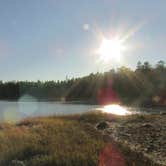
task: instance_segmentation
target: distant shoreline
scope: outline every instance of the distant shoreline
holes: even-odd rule
[[[26,100],[22,102],[56,102],[66,104],[83,104],[94,105],[98,105],[97,102],[82,101],[76,101],[78,100],[72,101],[63,101],[61,100],[47,99],[40,100],[42,99],[38,100],[35,100],[37,101],[31,100]],[[19,100],[17,99],[0,99],[0,101],[15,102],[19,102]]]
[[[86,101],[77,100],[71,101],[66,101],[51,99],[42,99],[42,100],[40,99],[39,101],[39,99],[35,101],[31,100],[26,100],[21,102],[55,102],[65,104],[80,104],[89,105],[93,105],[104,106],[97,103],[98,102]],[[124,106],[129,107],[143,108],[147,108],[162,109],[166,109],[166,105],[145,105],[141,106],[133,105],[127,105],[123,104],[125,105],[121,104]],[[6,102],[4,101],[9,102],[19,102],[19,100],[15,99],[0,99],[0,103],[2,101]]]

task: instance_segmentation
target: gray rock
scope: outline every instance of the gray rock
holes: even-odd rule
[[[145,128],[153,127],[153,125],[149,123],[144,123],[140,126],[143,127],[147,127]]]
[[[99,122],[96,126],[97,129],[99,130],[103,130],[109,127],[109,123],[106,121],[101,121],[103,122]]]

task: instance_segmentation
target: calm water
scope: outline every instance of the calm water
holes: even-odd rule
[[[102,110],[102,107],[101,107],[97,105],[77,104],[73,104],[57,102],[25,102],[21,101],[21,102],[0,101],[0,121],[15,121],[20,120],[27,117],[45,116],[52,115],[66,115],[79,113],[83,113],[96,110]],[[162,110],[156,109],[147,109],[141,108],[123,107],[121,108],[125,108],[125,110],[135,113],[158,113],[162,112]],[[109,106],[108,113],[111,111],[115,112],[115,109],[111,110]],[[123,109],[118,110],[119,113],[123,113]]]
[[[78,104],[74,104],[55,102],[20,102],[0,101],[0,120],[2,121],[19,120],[28,117],[42,116],[53,115],[64,115],[71,114],[82,113],[92,111],[99,107],[96,105]]]

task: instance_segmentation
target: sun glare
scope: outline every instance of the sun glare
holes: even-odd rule
[[[100,60],[106,62],[108,62],[112,60],[116,61],[120,61],[121,59],[122,53],[124,49],[124,46],[121,40],[117,38],[111,39],[109,39],[103,38],[101,42],[100,46],[97,52],[98,52],[99,55],[100,53]]]
[[[105,107],[101,110],[104,112],[117,115],[122,115],[122,116],[131,114],[132,113],[125,108],[119,105],[113,104],[111,105],[103,106]]]

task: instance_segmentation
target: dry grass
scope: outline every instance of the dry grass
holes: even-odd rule
[[[0,130],[0,165],[4,166],[9,165],[14,160],[18,160],[23,161],[26,166],[52,166],[61,165],[70,166],[77,165],[90,166],[97,165],[98,161],[98,155],[100,151],[104,144],[101,135],[91,127],[87,125],[84,125],[70,116],[69,120],[65,117],[48,117],[46,118],[41,118],[27,119],[16,125],[4,125],[3,129]]]
[[[11,164],[14,161],[19,161],[26,166],[94,166],[98,165],[99,154],[102,149],[107,143],[112,143],[108,135],[103,135],[95,129],[96,123],[104,120],[115,123],[125,125],[140,122],[138,123],[143,123],[149,121],[153,121],[157,116],[143,116],[137,115],[126,117],[122,117],[105,114],[98,112],[94,113],[87,113],[82,115],[60,116],[42,117],[27,119],[17,124],[0,124],[0,166],[15,166]],[[125,147],[121,144],[119,147],[125,156],[126,162],[126,166],[136,166],[157,165],[151,163],[151,161],[144,159],[143,161],[143,156],[139,153],[131,151],[128,147]],[[18,163],[15,165],[19,166]]]

